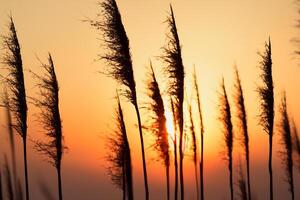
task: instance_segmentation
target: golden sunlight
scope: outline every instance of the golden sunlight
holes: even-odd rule
[[[174,140],[174,130],[173,119],[172,112],[168,109],[165,110],[166,124],[167,130],[169,135],[172,140]]]

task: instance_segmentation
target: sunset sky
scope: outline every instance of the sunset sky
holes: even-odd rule
[[[258,125],[259,103],[256,88],[260,84],[258,67],[260,59],[258,52],[264,52],[264,42],[271,38],[273,55],[273,71],[275,90],[275,99],[274,174],[274,185],[275,199],[284,199],[288,194],[288,186],[284,180],[285,176],[279,153],[281,147],[277,128],[279,103],[284,89],[287,95],[289,113],[300,130],[300,76],[299,58],[294,53],[296,46],[290,41],[299,35],[300,29],[295,28],[299,16],[295,0],[258,0],[252,1],[230,0],[168,0],[117,0],[127,34],[129,38],[140,107],[147,103],[145,82],[150,58],[159,81],[164,86],[166,79],[161,74],[164,65],[159,58],[166,41],[167,24],[164,23],[169,13],[169,4],[173,6],[181,44],[186,75],[187,95],[191,94],[190,87],[192,68],[196,67],[202,103],[205,131],[205,195],[208,200],[229,199],[228,174],[227,166],[221,154],[224,149],[223,137],[218,119],[218,95],[222,76],[224,77],[231,104],[232,102],[234,63],[239,69],[245,96],[246,106],[249,122],[251,175],[252,190],[256,199],[268,199],[268,137]],[[96,19],[101,10],[96,0],[0,0],[0,34],[6,34],[8,30],[9,17],[11,13],[15,23],[23,57],[27,97],[35,96],[38,90],[35,86],[36,82],[30,72],[42,73],[39,60],[46,62],[48,51],[52,54],[60,87],[60,108],[66,145],[69,149],[63,158],[62,165],[63,186],[65,199],[84,199],[88,200],[105,199],[120,199],[122,193],[111,182],[106,170],[107,164],[105,157],[107,151],[105,138],[114,131],[113,113],[117,104],[114,99],[117,86],[115,82],[99,72],[105,68],[106,63],[97,59],[103,54],[105,49],[101,40],[101,34],[83,20],[88,19]],[[143,181],[139,138],[134,107],[123,98],[122,102],[132,153],[134,187],[135,199],[143,199]],[[43,182],[56,196],[56,172],[33,147],[29,141],[29,163],[30,186],[33,199],[39,199],[42,195],[40,186]],[[157,199],[165,194],[164,167],[157,161],[157,155],[151,148],[152,136],[145,133],[146,155],[149,178],[150,199]],[[184,158],[185,166],[186,199],[196,199],[192,154],[188,152]],[[29,103],[28,140],[43,138],[44,131],[36,121],[37,108]],[[1,162],[4,152],[8,152],[8,138],[4,110],[0,109],[0,152]],[[245,160],[239,142],[235,139],[234,148],[234,179],[236,183],[238,158]],[[23,179],[23,163],[21,138],[16,135],[19,176]],[[295,188],[300,188],[300,172],[295,168]],[[142,120],[147,121],[147,112],[142,109]],[[296,189],[296,199],[300,197],[300,191]],[[198,117],[195,106],[195,118],[198,123]],[[173,178],[173,167],[170,172]],[[199,133],[197,122],[196,127]]]

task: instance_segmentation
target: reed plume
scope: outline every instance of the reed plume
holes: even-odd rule
[[[232,157],[233,145],[233,129],[231,119],[231,112],[229,103],[226,91],[224,82],[224,78],[223,77],[221,84],[221,91],[219,99],[220,102],[219,107],[220,111],[220,115],[219,119],[223,126],[223,130],[225,145],[226,145],[225,158],[228,162],[229,176],[230,185],[231,199],[232,200],[234,199],[233,186],[233,176],[232,165],[233,161]]]
[[[62,184],[61,173],[61,164],[63,153],[66,148],[63,143],[64,138],[62,132],[62,127],[60,114],[59,107],[59,87],[58,82],[56,76],[54,64],[50,53],[49,52],[48,64],[42,64],[42,67],[45,72],[42,76],[33,73],[34,77],[39,81],[37,85],[39,89],[39,97],[34,99],[34,103],[40,110],[40,112],[38,120],[44,128],[46,137],[47,137],[48,141],[36,141],[35,148],[40,152],[47,157],[48,161],[56,168],[58,179],[58,191],[59,199],[62,200],[63,198]]]
[[[166,170],[167,190],[167,199],[169,200],[170,198],[170,178],[169,172],[170,164],[169,149],[168,134],[166,126],[166,121],[164,105],[160,90],[155,75],[151,62],[150,61],[150,65],[151,71],[149,75],[149,79],[147,84],[148,94],[149,97],[151,101],[148,107],[150,112],[152,113],[151,118],[151,124],[149,129],[154,136],[155,137],[155,141],[153,146],[156,151],[158,152],[160,160],[161,159],[162,160]]]
[[[176,115],[174,105],[172,98],[171,96],[170,99],[171,109],[173,117],[174,135],[173,141],[174,149],[174,175],[175,173],[174,182],[174,199],[177,200],[178,198],[178,166],[177,149],[177,126]]]
[[[3,40],[3,47],[5,51],[2,61],[8,71],[8,76],[4,78],[9,89],[11,93],[9,100],[9,104],[10,110],[13,115],[14,123],[12,126],[21,137],[22,137],[24,153],[24,170],[25,176],[26,196],[26,200],[29,200],[29,186],[28,181],[27,158],[27,107],[25,87],[24,81],[23,66],[20,47],[14,23],[12,17],[10,17],[9,32],[7,36],[2,36]]]
[[[198,163],[197,154],[197,141],[195,129],[192,111],[192,108],[191,103],[188,103],[188,108],[190,123],[189,129],[192,140],[192,146],[193,158],[195,173],[195,177],[196,189],[197,199],[199,199],[199,188],[197,168],[197,161]]]
[[[268,165],[269,171],[270,196],[270,200],[273,200],[273,181],[272,158],[273,136],[274,114],[274,97],[272,71],[272,63],[271,42],[269,38],[269,42],[265,44],[265,52],[260,54],[262,60],[260,63],[261,74],[260,77],[262,80],[262,85],[257,88],[260,99],[260,119],[259,124],[263,127],[263,131],[269,135],[269,161]]]
[[[239,167],[238,174],[239,172],[238,181],[239,195],[241,200],[248,200],[249,195],[247,195],[247,186],[244,173],[243,170],[242,163],[241,165],[241,160],[239,160]]]
[[[149,199],[149,195],[148,182],[146,162],[144,146],[144,141],[143,137],[141,119],[140,112],[138,106],[136,91],[136,86],[134,78],[129,42],[125,29],[123,25],[120,13],[117,4],[115,0],[106,0],[100,4],[103,9],[101,16],[103,16],[104,20],[100,22],[98,21],[90,21],[91,25],[97,29],[102,31],[103,33],[104,42],[107,48],[107,53],[99,57],[106,61],[109,66],[104,73],[116,80],[122,86],[122,95],[127,99],[134,105],[137,117],[141,147],[142,155],[143,169],[144,179],[145,195],[147,200]]]
[[[296,154],[297,161],[298,165],[298,169],[300,170],[300,141],[298,133],[297,127],[293,119],[292,120],[292,131],[293,129],[292,133],[293,131],[292,135],[293,145],[292,144],[293,148],[293,149]]]
[[[283,145],[282,160],[285,167],[287,177],[287,181],[289,185],[289,189],[291,193],[291,199],[294,200],[294,189],[293,170],[292,145],[292,138],[290,125],[288,113],[287,108],[286,95],[284,92],[282,99],[280,108],[281,120],[280,118],[279,128],[281,135],[282,143]]]
[[[7,197],[9,200],[13,200],[14,199],[14,195],[12,179],[10,170],[8,162],[6,155],[4,157],[4,170],[6,186],[6,193]]]
[[[250,166],[249,143],[248,128],[247,121],[247,117],[244,99],[244,96],[240,78],[239,73],[237,67],[235,67],[235,85],[234,83],[235,90],[235,94],[234,96],[237,113],[238,127],[239,127],[241,143],[245,154],[246,159],[247,177],[248,197],[249,200],[251,200],[251,196],[250,175]]]
[[[162,60],[166,63],[165,72],[167,77],[169,81],[168,86],[168,93],[172,96],[176,115],[175,114],[179,127],[179,173],[180,179],[181,199],[184,200],[184,186],[183,163],[183,126],[184,122],[183,113],[184,89],[184,68],[182,60],[180,43],[173,11],[172,6],[170,6],[170,15],[168,16],[166,21],[170,30],[167,36],[168,41],[166,45],[163,49],[163,53]]]
[[[108,137],[108,145],[109,151],[107,157],[108,162],[109,160],[110,166],[108,172],[110,176],[112,181],[118,188],[122,189],[123,193],[123,199],[133,200],[133,189],[132,170],[130,150],[130,147],[128,142],[126,129],[124,119],[123,113],[118,95],[117,100],[118,108],[116,109],[116,113],[115,117],[117,128],[114,132],[114,134]]]
[[[198,83],[197,84],[197,79],[195,67],[194,68],[193,78],[194,84],[194,89],[196,93],[197,103],[199,116],[200,122],[200,138],[201,142],[200,151],[200,194],[201,200],[204,200],[204,132],[203,117],[202,113],[200,97]]]
[[[10,147],[12,159],[11,158],[12,164],[13,173],[14,187],[14,191],[17,191],[17,178],[16,161],[15,145],[13,129],[12,120],[9,103],[9,99],[6,87],[5,87],[4,91],[3,102],[5,108],[6,114],[7,125],[9,136]]]

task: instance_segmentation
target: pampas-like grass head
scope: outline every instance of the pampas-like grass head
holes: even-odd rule
[[[133,199],[133,190],[131,160],[130,151],[125,124],[124,119],[123,113],[119,99],[117,95],[117,102],[118,106],[116,110],[115,118],[116,122],[116,128],[113,134],[108,137],[108,145],[109,151],[106,158],[110,165],[108,169],[108,173],[110,176],[113,183],[119,188],[123,190],[123,196],[127,195],[129,199]]]
[[[281,139],[283,147],[282,157],[282,161],[286,171],[287,179],[286,179],[289,185],[289,187],[292,197],[293,200],[294,198],[294,191],[293,170],[293,158],[292,153],[293,149],[292,144],[292,138],[290,125],[288,113],[287,108],[286,95],[284,92],[282,99],[280,108],[281,120],[280,118],[279,128],[281,135]]]
[[[34,104],[41,110],[39,116],[38,120],[41,124],[46,132],[46,135],[49,141],[49,142],[36,141],[36,149],[46,156],[50,163],[54,165],[56,168],[60,168],[60,165],[63,153],[66,148],[63,144],[62,126],[61,121],[59,109],[59,88],[58,83],[55,72],[53,61],[50,53],[48,59],[48,64],[42,64],[42,68],[46,71],[45,72],[42,77],[34,73],[34,77],[39,81],[37,85],[39,89],[39,93],[40,97],[34,99]]]
[[[153,69],[151,62],[150,64],[151,72],[150,70],[147,86],[148,91],[148,95],[150,99],[149,107],[149,111],[152,113],[151,116],[151,123],[150,128],[149,128],[155,137],[154,147],[159,154],[162,161],[163,159],[165,167],[170,165],[168,135],[166,125],[166,121],[164,105],[160,90]]]
[[[271,42],[269,39],[269,42],[265,44],[265,52],[262,54],[260,54],[262,60],[260,63],[261,74],[260,76],[262,80],[262,85],[258,88],[258,92],[260,99],[260,123],[262,126],[265,132],[270,135],[273,135],[274,112],[274,94],[273,89],[272,66],[272,61]]]
[[[9,107],[13,114],[14,122],[15,122],[13,126],[14,128],[20,136],[26,138],[27,134],[27,108],[25,88],[24,82],[23,67],[22,59],[21,55],[21,51],[16,31],[12,17],[10,17],[9,32],[7,36],[2,36],[3,42],[3,47],[5,51],[4,56],[3,54],[2,62],[5,66],[8,72],[8,76],[4,78],[8,88],[12,94],[9,100]]]
[[[122,94],[133,103],[136,104],[136,91],[133,71],[132,64],[129,42],[125,29],[123,25],[120,13],[117,4],[115,0],[106,0],[100,3],[100,5],[103,9],[101,15],[104,19],[100,21],[89,21],[91,25],[97,29],[101,30],[103,34],[103,40],[106,46],[106,54],[100,56],[100,58],[106,61],[109,65],[104,73],[113,78],[124,87],[124,91]]]

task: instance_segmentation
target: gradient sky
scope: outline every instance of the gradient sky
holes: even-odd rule
[[[160,73],[163,65],[157,57],[161,54],[165,42],[167,26],[164,22],[169,12],[169,4],[172,2],[182,46],[183,62],[185,66],[187,81],[191,78],[192,65],[196,66],[200,86],[205,128],[205,194],[208,199],[229,199],[229,194],[227,166],[222,158],[221,153],[223,149],[222,134],[219,123],[217,106],[218,100],[217,92],[223,75],[232,103],[233,73],[233,64],[237,64],[243,84],[250,127],[250,149],[253,193],[259,199],[266,199],[268,195],[268,178],[267,163],[268,137],[257,124],[258,102],[256,87],[260,83],[258,65],[260,58],[257,52],[264,50],[264,43],[270,35],[272,41],[273,53],[275,92],[275,108],[277,112],[282,91],[286,90],[289,111],[300,130],[299,61],[294,54],[295,46],[290,40],[300,34],[295,27],[297,18],[297,6],[294,0],[261,0],[251,1],[229,0],[225,1],[213,0],[175,0],[171,1],[161,0],[142,1],[138,0],[117,0],[125,28],[129,37],[140,106],[145,102],[145,71],[151,58],[156,72]],[[113,131],[113,123],[114,99],[116,84],[110,79],[98,73],[106,64],[97,60],[97,55],[104,53],[100,34],[86,23],[81,21],[87,18],[95,19],[100,10],[95,0],[25,0],[0,0],[0,34],[7,33],[8,16],[12,13],[21,45],[24,64],[27,95],[34,96],[37,91],[34,80],[29,70],[40,73],[38,58],[45,62],[48,51],[52,53],[60,86],[60,106],[66,145],[70,148],[63,158],[62,171],[64,195],[66,199],[119,199],[122,193],[114,187],[106,174],[105,149],[105,137]],[[40,199],[41,195],[39,187],[44,182],[56,196],[56,174],[54,169],[29,145],[29,164],[30,186],[34,199]],[[133,106],[123,101],[132,154],[134,177],[134,190],[136,199],[143,198],[143,185],[139,138]],[[164,193],[165,179],[162,179],[164,171],[151,148],[151,137],[146,134],[146,154],[150,183],[150,198],[157,199]],[[275,128],[274,147],[274,181],[275,199],[282,199],[288,195],[288,188],[284,180],[284,173],[280,158],[280,144],[277,128]],[[185,167],[186,195],[187,199],[195,198],[192,158],[189,152],[185,158]],[[39,110],[29,105],[29,141],[43,137],[43,131],[33,116]],[[3,110],[1,110],[0,131],[1,156],[7,150],[8,136],[6,131]],[[23,179],[22,165],[23,161],[20,139],[17,136],[19,175]],[[238,158],[242,153],[239,143],[235,142],[234,147],[235,155],[234,160],[236,168]],[[295,189],[300,187],[300,177],[297,169],[295,169]],[[300,198],[300,192],[296,189],[296,198]],[[159,81],[163,82],[164,78],[159,75]],[[278,114],[274,119],[278,124]],[[236,169],[233,173],[236,181]],[[143,115],[144,121],[147,116]]]

